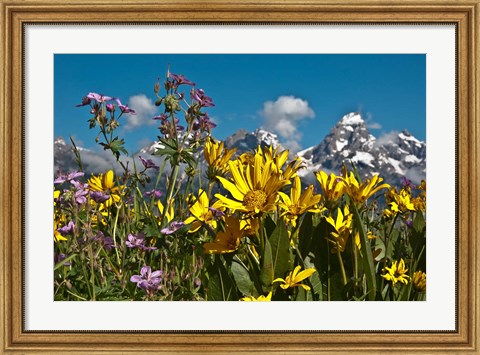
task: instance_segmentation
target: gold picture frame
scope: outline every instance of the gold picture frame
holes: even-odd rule
[[[67,352],[78,354],[110,353],[195,352],[211,353],[216,352],[340,352],[363,351],[371,354],[389,351],[396,353],[430,352],[460,352],[477,353],[479,349],[479,297],[480,291],[478,251],[479,214],[480,84],[479,66],[480,62],[480,0],[443,1],[421,0],[394,2],[371,0],[305,0],[270,0],[242,2],[227,0],[194,1],[182,0],[146,2],[139,0],[88,0],[80,2],[71,0],[1,0],[2,43],[0,51],[2,74],[0,101],[0,148],[3,165],[1,171],[1,250],[2,270],[0,274],[0,320],[2,352],[10,353]],[[23,226],[25,222],[24,203],[24,164],[21,158],[24,154],[23,32],[25,23],[96,23],[149,24],[158,23],[218,24],[239,23],[310,23],[417,24],[422,23],[455,24],[457,38],[456,87],[457,207],[456,211],[457,257],[457,325],[455,331],[413,331],[409,332],[367,331],[339,332],[335,331],[195,332],[169,331],[164,332],[92,331],[63,332],[59,331],[25,331],[24,326],[24,307]]]

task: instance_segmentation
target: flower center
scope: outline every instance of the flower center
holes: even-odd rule
[[[265,192],[260,190],[254,190],[249,192],[244,196],[243,203],[244,206],[251,210],[253,210],[256,208],[260,209],[264,205],[267,200],[267,196]]]

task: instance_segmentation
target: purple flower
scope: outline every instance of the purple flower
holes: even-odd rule
[[[57,264],[66,259],[66,254],[62,253],[60,254],[54,253],[54,263]],[[66,262],[65,264],[64,262],[64,266],[70,266],[71,264],[70,262]]]
[[[70,182],[75,188],[74,196],[75,200],[78,204],[82,204],[86,203],[86,196],[88,195],[88,191],[85,189],[87,189],[89,185],[88,184],[84,184],[75,180],[71,180]]]
[[[225,214],[225,213],[217,209],[211,207],[207,207],[209,208],[207,209],[211,211],[213,216],[215,219],[219,219],[223,217]]]
[[[105,237],[103,233],[104,232],[99,231],[94,239],[96,241],[100,242],[105,249],[105,250],[109,251],[116,247],[114,244],[114,240],[110,237]]]
[[[414,186],[411,180],[407,179],[406,177],[402,176],[402,183],[403,187],[405,187],[409,189],[413,189],[414,187]]]
[[[109,112],[114,112],[116,108],[116,106],[112,103],[110,103],[106,105],[106,110]]]
[[[140,271],[140,275],[133,275],[130,279],[131,282],[137,283],[137,287],[138,287],[146,291],[151,296],[153,295],[154,291],[159,290],[161,286],[163,271],[159,270],[152,272],[151,267],[149,266],[143,266]]]
[[[162,194],[160,190],[151,189],[153,190],[148,191],[144,193],[144,196],[154,196],[155,198],[159,198],[163,195]]]
[[[182,75],[172,74],[174,73],[169,73],[169,78],[173,79],[175,83],[175,87],[177,87],[180,85],[186,85],[195,86],[195,83],[194,83],[186,78],[186,77]]]
[[[81,103],[76,105],[76,107],[79,107],[89,105],[91,103],[91,99],[89,97],[85,96],[84,96]]]
[[[100,191],[90,191],[90,196],[94,201],[98,203],[102,203],[110,199],[110,195],[104,193]]]
[[[63,227],[57,229],[58,232],[64,236],[69,234],[73,234],[75,226],[76,225],[72,222],[74,221],[69,221],[69,223]]]
[[[216,105],[213,102],[212,98],[206,95],[203,89],[197,89],[199,90],[192,89],[190,96],[192,100],[196,100],[198,102],[201,107],[211,107]]]
[[[139,158],[146,169],[152,168],[158,170],[159,170],[159,167],[150,159],[146,159],[140,156],[139,157]]]
[[[136,115],[136,111],[128,107],[128,105],[123,105],[119,99],[117,97],[115,100],[117,103],[122,113],[131,113],[132,115]]]
[[[137,236],[133,234],[129,234],[127,237],[128,239],[125,243],[128,248],[138,248],[142,250],[155,250],[158,248],[154,247],[146,247],[146,243],[145,236],[141,233],[140,232]]]
[[[107,96],[106,96],[96,93],[95,93],[92,92],[87,95],[87,98],[94,100],[100,103],[106,102],[109,101],[110,101],[114,98]]]
[[[168,116],[167,115],[163,113],[164,114],[161,114],[152,118],[154,120],[160,120],[164,121],[168,120]]]
[[[193,129],[196,130],[200,129],[202,132],[205,131],[210,131],[211,129],[216,127],[217,125],[213,122],[211,120],[207,113],[206,112],[204,116],[200,116],[196,122],[194,122]]]
[[[180,229],[185,226],[185,223],[181,221],[175,221],[171,223],[170,224],[170,225],[165,228],[164,227],[161,231],[162,234],[170,235],[176,232]]]
[[[413,227],[413,221],[410,219],[405,219],[403,220],[406,226],[410,228]]]
[[[61,175],[57,177],[54,181],[54,184],[60,184],[65,182],[66,181],[72,182],[71,181],[76,179],[76,178],[84,176],[84,173],[75,171],[76,172],[72,172],[66,175]]]

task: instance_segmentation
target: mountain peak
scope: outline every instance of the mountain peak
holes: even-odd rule
[[[354,126],[357,125],[365,124],[365,123],[360,113],[356,112],[352,112],[344,116],[343,117],[339,122],[340,125]]]

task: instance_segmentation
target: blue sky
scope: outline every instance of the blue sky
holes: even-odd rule
[[[153,55],[122,54],[112,55],[56,54],[54,60],[54,135],[65,137],[73,136],[79,145],[89,148],[95,148],[96,129],[89,130],[87,121],[90,117],[87,107],[75,107],[88,92],[96,92],[119,98],[140,114],[122,122],[123,126],[118,133],[127,140],[126,146],[130,153],[156,139],[158,131],[151,118],[161,112],[153,104],[154,100],[153,85],[158,77],[163,78],[169,65],[171,72],[185,75],[212,97],[216,105],[207,111],[218,125],[212,132],[216,138],[223,139],[241,128],[252,131],[260,126],[275,131],[286,145],[295,150],[305,148],[318,144],[342,116],[353,111],[360,111],[367,122],[372,134],[377,137],[392,131],[408,130],[420,140],[426,140],[426,56],[417,54],[370,55],[276,54],[271,55],[255,54],[226,55],[222,54],[194,55],[189,54]]]

